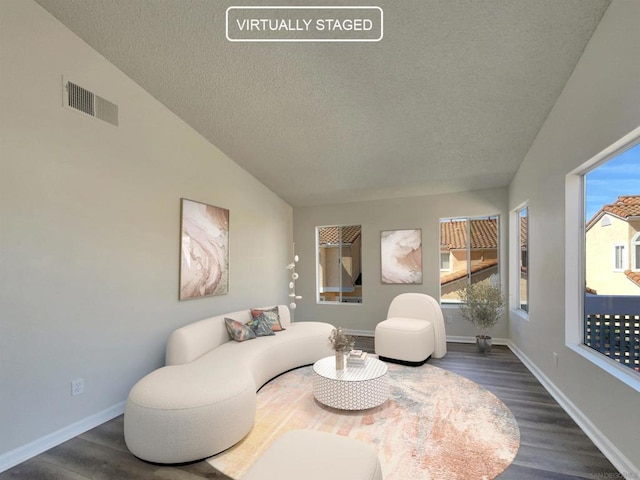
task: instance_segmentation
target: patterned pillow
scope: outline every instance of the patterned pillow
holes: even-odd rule
[[[263,317],[266,320],[270,327],[273,332],[276,332],[285,330],[280,323],[280,319],[278,307],[277,306],[269,309],[251,309],[251,314],[254,319]]]
[[[228,332],[232,340],[240,342],[256,338],[256,335],[253,330],[249,327],[242,323],[229,318],[225,318],[225,325]]]
[[[262,314],[261,316],[251,319],[246,325],[250,327],[253,331],[257,337],[275,335],[271,328],[270,324]]]

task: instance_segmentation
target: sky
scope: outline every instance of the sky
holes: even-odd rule
[[[586,175],[586,203],[585,218],[588,222],[604,205],[612,203],[621,195],[640,195],[640,144],[637,144]]]

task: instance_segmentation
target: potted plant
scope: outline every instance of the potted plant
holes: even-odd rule
[[[337,327],[332,332],[329,338],[329,342],[336,355],[336,370],[342,370],[345,366],[346,354],[354,347],[355,339],[350,335],[346,334],[346,331],[341,327]]]
[[[505,304],[505,300],[501,288],[499,284],[495,285],[487,281],[483,282],[472,283],[465,288],[457,292],[462,302],[460,305],[460,312],[463,318],[473,324],[477,327],[478,335],[476,335],[476,341],[478,349],[481,353],[486,353],[491,350],[492,342],[492,338],[489,334],[490,329],[500,321],[502,317]]]

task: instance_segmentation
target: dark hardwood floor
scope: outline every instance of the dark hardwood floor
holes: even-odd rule
[[[520,361],[506,346],[495,346],[488,355],[477,354],[475,345],[449,343],[447,355],[442,359],[429,359],[428,364],[440,367],[471,379],[496,395],[510,408],[518,422],[521,435],[521,445],[515,460],[505,472],[499,476],[500,480],[526,480],[533,479],[558,480],[612,478],[623,478]],[[170,480],[227,479],[203,461],[181,466],[163,466],[146,463],[131,455],[125,445],[123,435],[123,417],[120,416],[104,424],[0,474],[0,480],[18,479],[39,480],[109,480],[113,479]],[[373,338],[358,337],[357,348],[373,352]]]

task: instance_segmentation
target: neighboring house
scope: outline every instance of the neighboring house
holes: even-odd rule
[[[440,222],[440,269],[441,297],[442,301],[458,301],[458,296],[456,291],[465,287],[469,272],[473,283],[485,280],[498,273],[498,221],[496,218],[470,220],[470,244],[467,238],[467,220],[454,220]],[[467,245],[470,245],[470,259],[467,255]]]
[[[619,196],[616,202],[602,207],[586,225],[586,285],[587,291],[601,295],[640,295],[640,194],[631,196]]]

